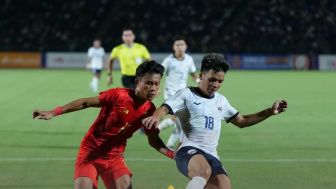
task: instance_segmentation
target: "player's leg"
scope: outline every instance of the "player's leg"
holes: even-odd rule
[[[174,148],[175,144],[178,140],[180,135],[179,132],[178,128],[176,127],[176,123],[174,126],[174,129],[171,135],[169,136],[167,144],[167,147],[172,148]]]
[[[89,164],[86,164],[76,163],[75,169],[74,180],[74,188],[77,189],[97,189],[98,185],[98,174],[96,169],[93,165]]]
[[[77,189],[96,189],[96,186],[95,188],[93,182],[90,178],[86,177],[79,177],[75,179],[74,184],[74,188]]]
[[[219,174],[221,175],[217,175],[209,179],[209,180],[206,186],[206,189],[231,189],[231,183],[229,177],[223,174]]]
[[[176,154],[175,158],[177,166],[180,172],[191,179],[187,185],[186,189],[203,189],[211,175],[211,169],[209,164],[205,158],[204,156],[204,152],[198,149],[193,147],[188,146],[186,147],[181,147]]]
[[[169,127],[170,126],[174,126],[176,124],[174,120],[170,117],[168,118],[166,118],[160,122],[158,126],[159,130],[163,130]]]
[[[102,179],[104,182],[105,187],[108,189],[132,189],[131,178],[129,175],[124,175],[116,179],[117,180],[111,179],[113,177],[109,177],[105,175]]]
[[[231,189],[231,186],[229,177],[227,172],[220,161],[215,157],[209,154],[205,154],[205,156],[211,168],[211,175],[206,186],[207,189]]]
[[[100,70],[94,69],[92,71],[93,75],[90,85],[91,88],[94,93],[98,93],[99,77],[97,76],[100,76]]]
[[[186,189],[199,189],[197,188],[203,189],[205,185],[211,174],[211,170],[210,166],[204,156],[200,154],[197,154],[190,159],[188,166],[188,176],[191,180],[190,181],[187,185]]]
[[[109,160],[105,163],[104,170],[100,175],[107,189],[132,189],[131,178],[132,174],[126,165],[123,158],[122,157],[118,157]]]

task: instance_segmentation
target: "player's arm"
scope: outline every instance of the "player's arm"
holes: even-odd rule
[[[164,105],[162,105],[162,106],[154,111],[153,115],[143,119],[142,122],[144,126],[148,129],[151,129],[153,127],[157,127],[157,126],[159,123],[162,117],[169,113],[170,111],[168,107]]]
[[[200,80],[196,73],[197,72],[192,72],[194,73],[190,73],[190,74],[195,82],[198,83],[200,82]]]
[[[52,118],[53,117],[63,114],[80,110],[90,107],[101,107],[101,104],[98,96],[94,97],[86,98],[81,98],[68,103],[62,106],[59,106],[53,109],[48,111],[36,110],[33,113],[33,119],[37,118],[40,119],[48,120]]]
[[[107,76],[108,74],[107,79],[107,85],[109,85],[113,83],[113,79],[112,75],[114,60],[115,62],[116,58],[112,58],[110,57],[107,63]]]
[[[148,141],[151,147],[152,147],[164,155],[172,159],[174,158],[174,151],[173,151],[166,147],[166,146],[159,136],[158,133],[154,132],[156,133],[152,132],[154,133],[146,133],[148,138]]]
[[[148,50],[144,45],[143,48],[143,57],[144,61],[150,61],[151,59],[151,58],[150,54]]]
[[[241,128],[248,127],[258,123],[268,118],[273,115],[277,115],[285,111],[287,107],[287,102],[284,100],[278,100],[273,103],[272,107],[268,108],[256,113],[247,115],[241,115],[239,114],[230,121],[231,122],[235,125]]]

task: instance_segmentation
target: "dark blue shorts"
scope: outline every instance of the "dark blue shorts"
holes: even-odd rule
[[[92,73],[97,74],[101,74],[102,70],[103,69],[92,69]]]
[[[228,176],[227,172],[220,161],[215,157],[195,147],[189,146],[185,146],[178,150],[175,157],[176,164],[178,169],[181,173],[187,177],[188,177],[188,165],[189,161],[194,155],[199,154],[203,155],[208,162],[211,168],[211,174],[210,178],[220,174],[224,174],[224,175]]]

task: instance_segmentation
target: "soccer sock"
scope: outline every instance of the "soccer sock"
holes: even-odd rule
[[[176,124],[173,132],[170,136],[167,143],[167,147],[173,148],[176,142],[179,138],[179,133],[177,127],[176,129]]]
[[[186,189],[204,189],[205,185],[206,185],[206,181],[203,177],[197,176],[196,176],[192,178],[189,182],[186,187]]]
[[[94,77],[93,78],[91,82],[91,86],[94,93],[98,93],[98,86],[99,82],[98,78]]]
[[[159,130],[162,130],[170,126],[170,125],[174,125],[175,123],[171,118],[167,118],[165,119],[161,122],[160,122],[158,126]]]

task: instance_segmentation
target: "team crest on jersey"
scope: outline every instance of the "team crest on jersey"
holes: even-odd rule
[[[221,111],[222,111],[222,107],[218,107],[218,110]]]
[[[193,154],[197,153],[197,150],[195,149],[191,149],[186,152],[190,155],[194,155]]]

